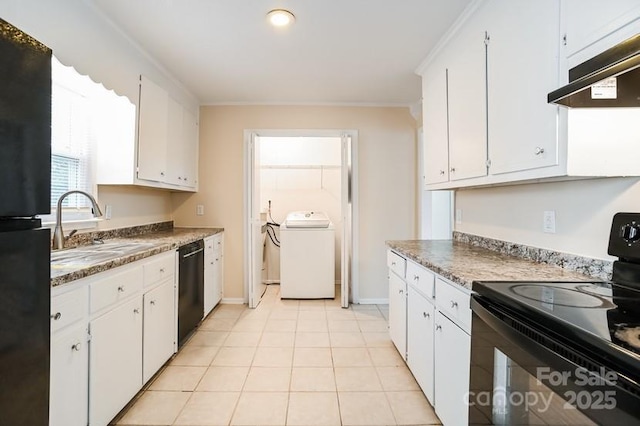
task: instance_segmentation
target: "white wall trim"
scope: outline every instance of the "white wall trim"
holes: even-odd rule
[[[399,103],[388,102],[390,103],[348,102],[325,102],[299,101],[295,102],[257,101],[227,101],[203,102],[200,106],[311,106],[334,107],[374,107],[378,108],[382,107],[397,108],[410,108],[421,100],[417,100],[413,102]]]
[[[246,303],[244,299],[242,298],[222,298],[222,301],[221,299],[220,304],[244,304]]]
[[[387,298],[367,298],[365,299],[361,299],[356,303],[354,304],[367,305],[388,305],[389,303],[389,299]]]

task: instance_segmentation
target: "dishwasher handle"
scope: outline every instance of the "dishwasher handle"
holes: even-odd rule
[[[193,251],[183,255],[182,258],[187,258],[197,254],[203,251],[205,249],[201,248],[200,249]]]

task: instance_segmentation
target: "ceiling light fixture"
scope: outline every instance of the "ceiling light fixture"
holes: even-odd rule
[[[267,17],[269,21],[273,26],[278,27],[285,27],[290,25],[294,23],[295,17],[290,11],[282,9],[275,9],[268,12]]]

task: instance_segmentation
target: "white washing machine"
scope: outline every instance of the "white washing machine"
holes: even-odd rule
[[[280,227],[280,290],[282,298],[297,299],[310,299],[335,298],[335,280],[334,276],[335,264],[335,232],[334,227],[327,215],[321,212],[299,211],[289,213]]]

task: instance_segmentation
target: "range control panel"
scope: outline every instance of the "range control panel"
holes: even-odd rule
[[[613,219],[609,242],[608,251],[610,255],[625,259],[640,259],[640,213],[617,213]]]

